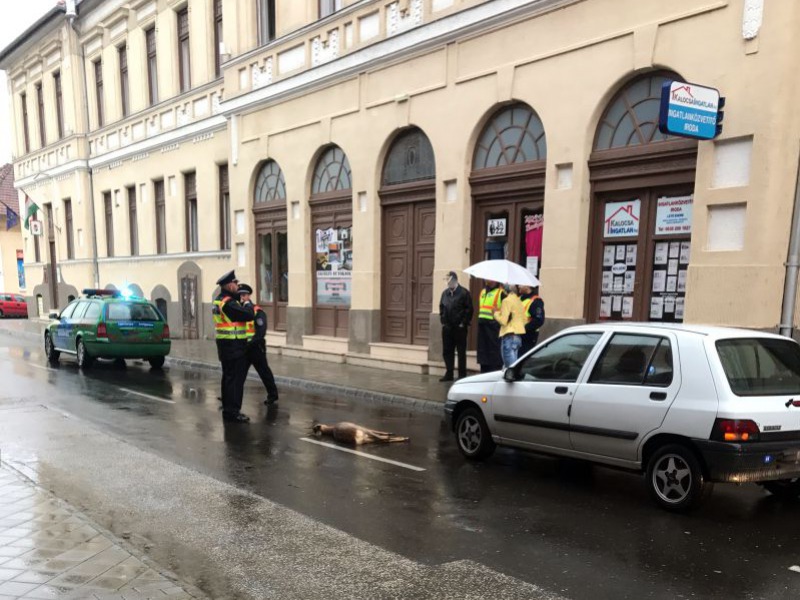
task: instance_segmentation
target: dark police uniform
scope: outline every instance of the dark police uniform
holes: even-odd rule
[[[228,421],[246,422],[250,419],[241,413],[247,362],[247,322],[254,320],[254,313],[251,307],[241,306],[238,293],[234,294],[223,289],[213,304],[213,316],[218,357],[222,366],[221,396],[223,407],[223,418]],[[234,271],[230,271],[217,281],[218,285],[223,286],[236,281]]]
[[[522,302],[526,312],[527,321],[525,327],[526,332],[522,337],[522,344],[519,353],[520,357],[538,344],[539,330],[544,325],[545,319],[545,309],[544,302],[538,294],[532,293],[521,296]]]
[[[268,364],[266,346],[267,316],[261,307],[251,302],[244,304],[253,308],[255,317],[253,322],[247,322],[248,341],[247,346],[248,371],[251,364],[259,375],[265,387],[267,394],[265,404],[270,405],[278,402],[278,391],[273,374]],[[253,294],[252,288],[246,284],[239,284],[239,294]]]

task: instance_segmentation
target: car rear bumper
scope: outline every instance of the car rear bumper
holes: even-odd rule
[[[136,344],[115,344],[104,342],[92,341],[94,342],[86,342],[86,348],[88,352],[92,357],[103,358],[127,358],[131,359],[140,358],[151,358],[165,356],[169,354],[171,347],[171,342],[146,343]]]
[[[741,444],[701,440],[694,440],[708,469],[711,480],[717,482],[756,482],[795,478],[800,477],[800,442],[758,442]]]

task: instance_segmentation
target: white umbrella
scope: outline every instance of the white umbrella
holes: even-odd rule
[[[534,287],[538,287],[540,283],[537,277],[527,269],[515,263],[504,259],[498,260],[486,260],[475,264],[465,269],[466,273],[474,277],[497,282]]]

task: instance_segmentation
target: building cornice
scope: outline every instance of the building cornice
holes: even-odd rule
[[[21,179],[15,181],[14,185],[16,189],[23,189],[28,186],[41,183],[44,179],[49,179],[75,171],[84,170],[89,170],[89,165],[87,160],[75,160],[65,164],[60,165],[48,170],[40,171],[34,175]]]
[[[374,66],[403,58],[409,55],[417,55],[473,33],[512,22],[523,16],[527,17],[561,8],[585,0],[493,0],[420,26],[346,55],[333,61],[244,94],[221,103],[221,113],[227,116],[246,113],[291,96],[327,85],[334,81],[358,74]],[[225,66],[238,62],[238,58]],[[280,43],[288,38],[281,38]]]

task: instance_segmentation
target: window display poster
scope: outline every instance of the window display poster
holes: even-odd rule
[[[675,259],[679,258],[680,250],[680,242],[671,242],[669,245],[669,259]]]
[[[656,235],[666,235],[687,234],[691,233],[692,227],[692,218],[693,196],[670,197],[660,197],[657,202],[655,232]]]
[[[675,319],[683,321],[684,316],[684,312],[685,300],[683,297],[679,297],[676,299],[675,314]]]
[[[624,294],[633,294],[634,290],[635,278],[635,271],[627,271],[624,276]]]
[[[611,296],[601,296],[600,305],[600,318],[611,318]]]
[[[676,259],[670,259],[668,265],[668,269],[667,271],[668,275],[673,275],[677,276],[678,270],[678,260]]]
[[[624,297],[622,301],[622,318],[629,319],[633,317],[633,297]]]
[[[680,293],[685,293],[686,289],[686,285],[687,271],[685,270],[681,270],[678,275],[677,290]]]
[[[618,295],[614,296],[613,295],[612,308],[612,312],[621,312],[622,308],[622,303],[623,297]]]
[[[627,245],[626,260],[625,258],[626,265],[631,266],[635,266],[637,257],[637,247],[635,244]]]
[[[664,297],[651,297],[650,315],[650,319],[655,320],[661,320],[663,317],[664,301]]]
[[[680,264],[684,265],[688,265],[690,258],[690,242],[681,242],[680,251]]]
[[[616,260],[617,262],[621,262],[625,260],[626,252],[626,246],[624,245],[619,245],[617,246],[616,247]]]
[[[674,313],[676,304],[676,296],[665,296],[664,299],[664,313]]]
[[[658,270],[653,272],[653,281],[652,292],[664,292],[666,289],[666,272],[662,270]]]
[[[613,282],[613,293],[622,293],[624,288],[624,280],[623,276],[615,276]]]
[[[640,208],[641,204],[640,199],[629,200],[631,201],[619,202],[609,202],[605,204],[604,233],[604,238],[629,237],[638,235],[639,231]]]
[[[604,267],[610,267],[614,264],[615,254],[615,247],[612,245],[607,245],[604,247],[603,264]]]
[[[350,271],[342,270],[338,271],[317,271],[317,305],[340,305],[349,306],[351,302],[351,292],[352,284]]]
[[[669,246],[668,243],[663,242],[661,243],[656,243],[655,247],[654,262],[655,265],[663,265],[667,264],[668,258],[668,250]]]
[[[613,274],[608,271],[607,272],[603,272],[601,289],[602,293],[609,293],[612,291],[613,279]]]
[[[351,227],[341,227],[315,230],[316,257],[317,304],[350,306],[351,301],[351,276],[353,255],[352,248]]]
[[[533,275],[538,277],[539,263],[539,256],[528,256],[526,259],[526,266],[527,270],[533,274]]]
[[[677,291],[677,276],[667,276],[666,291],[667,292],[673,293]]]

